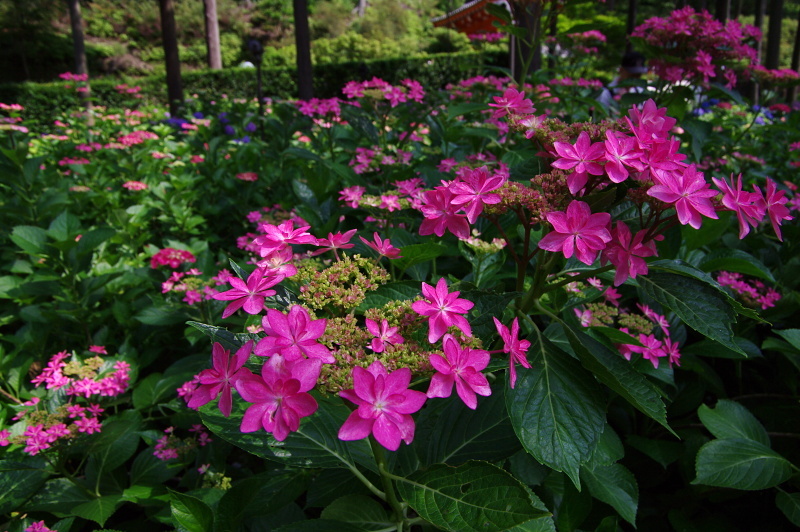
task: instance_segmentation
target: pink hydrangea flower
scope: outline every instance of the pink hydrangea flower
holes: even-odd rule
[[[425,218],[421,224],[419,231],[420,235],[435,234],[442,237],[447,229],[460,239],[467,239],[471,234],[466,214],[457,213],[461,207],[452,203],[454,196],[450,190],[444,187],[436,187],[435,189],[425,192],[422,205],[420,210]]]
[[[371,339],[371,349],[377,353],[385,351],[387,344],[400,344],[404,343],[404,338],[397,333],[399,327],[389,327],[388,320],[383,319],[380,324],[368,318],[365,320],[367,329],[375,338]]]
[[[400,368],[390,374],[380,361],[375,361],[366,369],[356,366],[352,373],[354,388],[340,391],[340,396],[356,404],[358,408],[352,412],[339,431],[338,438],[344,441],[351,441],[365,438],[372,434],[379,443],[389,450],[396,451],[403,440],[407,445],[413,441],[415,430],[414,420],[410,415],[420,410],[427,398],[424,393],[408,389],[412,376],[409,368]]]
[[[588,133],[584,131],[579,134],[575,145],[565,142],[555,142],[553,146],[559,157],[551,166],[564,170],[572,169],[575,171],[567,177],[567,182],[570,193],[575,194],[587,184],[588,174],[600,175],[604,173],[603,167],[600,163],[605,158],[605,145],[600,142],[592,143]]]
[[[459,396],[470,409],[477,409],[477,395],[486,396],[491,395],[491,391],[487,378],[480,372],[488,366],[491,357],[488,352],[484,350],[461,347],[452,335],[446,334],[443,340],[443,350],[445,357],[432,353],[428,359],[436,371],[431,380],[427,394],[428,398],[437,397],[450,397],[454,385]]]
[[[222,315],[223,320],[241,308],[249,314],[255,315],[264,310],[264,299],[277,293],[269,289],[283,280],[283,276],[272,271],[268,271],[263,268],[257,268],[249,275],[246,283],[237,277],[230,277],[228,281],[233,289],[215,294],[213,299],[224,301],[232,301],[225,309]]]
[[[532,367],[528,361],[526,353],[531,343],[527,340],[519,340],[519,327],[518,318],[514,318],[510,329],[501,323],[497,318],[493,318],[497,330],[504,342],[504,346],[503,351],[509,355],[509,377],[510,387],[514,389],[517,377],[515,364],[520,363],[523,367],[528,368]]]
[[[430,343],[436,343],[446,332],[449,327],[456,326],[467,336],[472,336],[471,328],[468,321],[461,315],[468,312],[475,305],[470,300],[457,298],[461,291],[448,292],[447,280],[440,278],[435,288],[427,283],[422,282],[422,293],[426,300],[416,301],[412,304],[412,309],[420,315],[429,317],[429,332],[428,339]]]
[[[739,223],[739,238],[742,239],[749,233],[751,227],[755,227],[763,218],[765,214],[765,207],[761,195],[757,192],[747,192],[742,189],[742,176],[740,173],[736,179],[731,174],[730,184],[723,179],[712,178],[713,183],[723,192],[722,204],[729,210],[735,212]]]
[[[531,100],[525,98],[525,93],[512,88],[507,88],[502,96],[497,96],[493,97],[495,103],[487,104],[491,107],[494,107],[492,118],[500,118],[507,115],[526,115],[536,112]]]
[[[780,242],[782,238],[780,227],[782,221],[793,219],[788,208],[784,205],[789,201],[783,190],[778,191],[776,183],[771,179],[767,180],[766,192],[762,204],[769,218],[774,231]],[[756,190],[760,193],[760,189],[756,186]]]
[[[271,433],[276,440],[284,441],[290,432],[298,431],[301,418],[312,415],[319,408],[316,400],[307,392],[315,386],[319,376],[322,363],[319,359],[301,359],[293,361],[286,361],[283,367],[277,368],[270,364],[264,364],[260,376],[251,374],[236,382],[236,389],[245,400],[253,404],[244,413],[240,429],[244,433],[257,431],[261,428]]]
[[[376,231],[373,236],[375,242],[371,242],[362,237],[359,237],[366,245],[377,252],[380,256],[384,256],[390,259],[403,258],[400,254],[400,249],[391,245],[390,239],[382,239]]]
[[[335,363],[335,359],[327,347],[319,343],[318,339],[324,334],[327,324],[325,319],[312,320],[307,310],[299,305],[293,305],[287,315],[275,309],[268,309],[267,314],[262,320],[262,326],[267,336],[259,341],[255,349],[255,353],[260,356],[278,356],[281,360],[294,361],[304,357],[320,359],[324,363]],[[280,360],[276,359],[277,365]]]
[[[661,172],[657,174],[653,174],[656,184],[647,191],[648,195],[666,203],[674,205],[680,224],[689,225],[696,229],[700,228],[702,224],[701,215],[714,219],[718,218],[710,199],[718,194],[710,188],[702,172],[697,172],[696,167],[692,164],[682,172]]]
[[[230,415],[232,408],[232,389],[238,380],[250,374],[249,370],[243,367],[254,348],[252,339],[238,349],[234,356],[219,343],[215,342],[212,349],[212,359],[213,369],[206,369],[200,372],[197,377],[200,385],[193,391],[188,402],[189,408],[197,409],[220,396],[218,407],[221,413],[226,417]]]
[[[467,168],[460,175],[461,181],[456,181],[448,187],[453,196],[450,204],[462,206],[466,213],[468,222],[474,224],[478,216],[483,210],[484,205],[496,204],[501,201],[500,195],[491,193],[503,186],[506,181],[505,175],[499,174],[490,174],[487,167],[483,166],[474,170]]]
[[[545,215],[548,222],[553,226],[553,230],[539,241],[538,247],[547,251],[561,251],[567,259],[574,254],[583,263],[590,265],[594,262],[599,251],[603,250],[612,238],[608,229],[610,221],[610,213],[600,213],[592,214],[588,204],[574,199],[568,206],[566,212],[555,211]]]
[[[648,274],[648,267],[644,258],[658,255],[654,240],[642,243],[647,230],[640,230],[636,235],[632,237],[630,230],[622,221],[618,221],[612,234],[612,239],[606,248],[602,251],[601,263],[612,263],[616,269],[614,281],[614,286],[619,286],[629,278],[635,278],[638,274]]]

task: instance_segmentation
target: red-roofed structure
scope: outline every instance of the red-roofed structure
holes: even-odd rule
[[[443,27],[450,28],[469,35],[483,33],[493,33],[499,31],[493,24],[494,21],[500,21],[500,19],[491,14],[485,9],[487,5],[492,3],[504,5],[506,1],[488,0],[473,0],[446,14],[432,19],[432,22],[435,27]]]

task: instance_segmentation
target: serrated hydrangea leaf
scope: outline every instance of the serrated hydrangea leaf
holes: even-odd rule
[[[775,280],[769,269],[760,261],[748,253],[741,250],[733,249],[720,249],[711,252],[702,259],[698,266],[702,271],[711,272],[722,270],[736,272],[775,282]]]
[[[590,457],[604,428],[605,420],[605,400],[599,386],[592,376],[578,362],[547,339],[534,336],[528,353],[532,369],[518,368],[518,380],[514,389],[508,389],[506,393],[506,404],[513,427],[524,448],[540,462],[556,470],[565,472],[576,485],[580,486],[579,469]]]
[[[470,459],[499,460],[509,457],[520,449],[520,444],[511,425],[505,406],[503,389],[499,387],[494,387],[491,396],[479,399],[477,410],[468,409],[460,400],[451,398],[433,424],[426,448],[420,450],[420,458],[425,464],[442,463],[457,465]]]
[[[586,468],[581,471],[581,478],[586,484],[593,497],[612,506],[619,514],[623,518],[634,526],[638,507],[638,486],[634,475],[626,468],[618,463],[609,465],[597,467],[591,470]]]
[[[632,367],[632,365],[617,352],[613,351],[597,340],[582,332],[564,324],[563,330],[579,360],[584,367],[593,373],[598,380],[606,385],[640,411],[671,431],[666,421],[666,408],[656,387]]]
[[[643,292],[652,299],[675,312],[684,323],[698,332],[718,342],[732,350],[744,354],[734,339],[732,325],[735,321],[735,312],[726,299],[718,290],[701,281],[687,276],[669,273],[652,273],[647,276],[641,276],[637,280]]]
[[[523,485],[507,472],[487,462],[471,461],[459,466],[435,465],[423,471],[418,472],[405,479],[397,479],[397,488],[401,497],[423,518],[438,527],[455,532],[489,532],[506,530],[547,513],[534,507]]]
[[[349,410],[342,402],[316,397],[319,407],[315,414],[303,419],[297,432],[290,433],[285,441],[279,442],[266,432],[242,433],[240,429],[243,413],[246,407],[242,400],[234,400],[234,410],[229,418],[225,418],[219,411],[214,401],[200,408],[201,417],[205,425],[216,435],[238,447],[259,457],[297,467],[324,468],[341,468],[356,469],[356,464],[371,470],[378,471],[367,440],[347,442],[338,439],[338,431],[349,415]]]
[[[766,431],[759,421],[743,406],[733,401],[720,399],[714,408],[710,408],[705,405],[701,405],[698,410],[698,416],[703,424],[716,438],[725,439],[734,439],[738,438],[752,440],[765,446],[769,447],[770,441]]]
[[[758,442],[746,439],[717,439],[704,444],[697,453],[696,464],[697,478],[691,483],[744,490],[760,490],[776,486],[790,478],[792,471],[790,463],[780,455]]]

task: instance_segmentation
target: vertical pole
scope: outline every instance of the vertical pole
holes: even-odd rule
[[[313,89],[312,68],[310,50],[310,33],[308,21],[308,11],[307,0],[293,0],[295,29],[295,35],[297,54],[298,88],[298,95],[301,100],[310,100],[313,96]]]
[[[166,76],[168,96],[170,112],[173,117],[177,116],[183,103],[183,92],[180,71],[180,63],[175,22],[173,0],[159,0],[161,21],[162,39],[165,55]]]
[[[221,52],[219,29],[217,10],[217,0],[204,0],[205,23],[208,65],[210,69],[222,69]]]

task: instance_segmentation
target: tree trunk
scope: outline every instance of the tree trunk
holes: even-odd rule
[[[91,109],[90,92],[90,86],[88,80],[88,74],[87,61],[85,51],[85,42],[83,28],[83,22],[80,7],[79,0],[66,0],[69,13],[73,43],[74,65],[74,73],[87,75],[87,79],[84,85],[79,92],[79,97],[83,106],[87,111]]]
[[[171,116],[174,117],[178,116],[180,108],[183,103],[183,93],[180,69],[180,63],[175,21],[173,0],[159,0],[161,21],[162,37],[162,42],[165,55],[166,77],[169,103]]]
[[[796,30],[795,39],[791,60],[791,69],[799,73],[800,73],[800,11],[798,11],[798,18]],[[797,86],[793,86],[788,92],[787,99],[789,103],[793,102],[795,99],[798,91]]]
[[[301,100],[310,100],[313,96],[313,87],[312,68],[310,50],[310,34],[308,20],[308,9],[307,0],[293,0],[296,45],[297,55],[298,87],[298,95]]]
[[[530,74],[540,69],[542,65],[541,42],[542,1],[528,2],[512,3],[512,11],[515,25],[525,29],[525,39],[518,39],[513,35],[510,40],[510,47],[512,76],[521,86]]]
[[[716,0],[716,4],[715,15],[718,20],[724,24],[730,18],[731,4],[731,0]]]
[[[755,0],[754,13],[754,26],[762,33],[762,37],[758,42],[757,47],[759,63],[763,62],[763,53],[764,45],[763,47],[764,38],[763,34],[766,0]]]
[[[222,69],[221,51],[220,44],[219,26],[217,12],[217,0],[204,0],[205,23],[207,52],[207,61],[210,69]]]
[[[781,30],[783,14],[783,0],[769,0],[769,18],[767,38],[767,45],[765,66],[770,69],[778,69],[780,61],[780,46]]]
[[[626,52],[632,51],[632,44],[630,40],[630,37],[636,27],[638,0],[629,0],[626,33],[627,44],[626,47]]]

